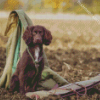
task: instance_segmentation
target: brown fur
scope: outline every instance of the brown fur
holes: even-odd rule
[[[19,91],[21,93],[32,92],[36,90],[38,82],[39,82],[41,78],[41,74],[44,67],[44,61],[42,57],[41,61],[37,64],[39,64],[38,71],[38,73],[37,73],[35,64],[29,54],[27,50],[28,49],[26,49],[23,54],[17,66],[16,70],[11,79],[10,83],[10,87],[9,91],[13,92],[14,91]],[[40,51],[39,53],[39,57],[41,57],[43,54],[43,44],[48,45],[50,44],[52,39],[51,32],[42,26],[36,25],[38,26],[35,26],[27,27],[26,31],[24,32],[23,37],[24,40],[28,46],[29,50],[31,53],[34,59],[36,59],[35,52],[35,48],[37,48],[38,47]]]

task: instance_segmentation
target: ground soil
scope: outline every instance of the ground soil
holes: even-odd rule
[[[90,78],[95,76],[99,74],[100,70],[100,51],[96,49],[92,49],[84,51],[80,50],[71,49],[67,50],[60,49],[56,50],[50,50],[46,48],[45,49],[45,50],[48,60],[51,69],[53,69],[55,71],[67,80],[67,81],[72,82],[82,81],[90,79]],[[26,96],[20,94],[16,92],[14,94],[10,94],[9,91],[3,88],[0,88],[0,100],[29,100],[29,98],[25,97]],[[99,85],[95,87],[94,88],[92,95],[89,94],[89,90],[87,95],[79,98],[79,100],[100,100],[100,85]],[[5,64],[6,56],[6,52],[5,48],[0,47],[0,75],[1,77]],[[59,96],[50,96],[46,98],[43,98],[43,100],[75,100],[75,96],[71,96],[70,98],[65,98],[63,99]],[[97,92],[93,92],[94,90]],[[67,67],[66,65],[67,63]]]

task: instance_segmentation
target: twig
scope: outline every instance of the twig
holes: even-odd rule
[[[65,64],[69,71],[71,69],[69,64],[68,64],[64,62],[63,61],[64,66]]]

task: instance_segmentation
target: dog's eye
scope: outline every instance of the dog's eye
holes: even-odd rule
[[[37,34],[37,31],[34,32]]]
[[[42,33],[42,31],[39,31],[39,33]]]

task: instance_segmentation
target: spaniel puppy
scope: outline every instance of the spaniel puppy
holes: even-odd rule
[[[44,67],[43,50],[43,44],[48,45],[51,43],[52,37],[51,32],[44,27],[43,26],[35,25],[37,26],[33,26],[29,27],[29,25],[23,35],[23,38],[26,44],[27,44],[27,48],[26,49],[23,53],[23,54],[18,63],[17,66],[16,70],[11,79],[10,83],[10,87],[9,91],[12,92],[17,91],[23,94],[25,94],[27,92],[32,92],[36,90],[38,82],[39,82],[41,78],[41,74]]]

